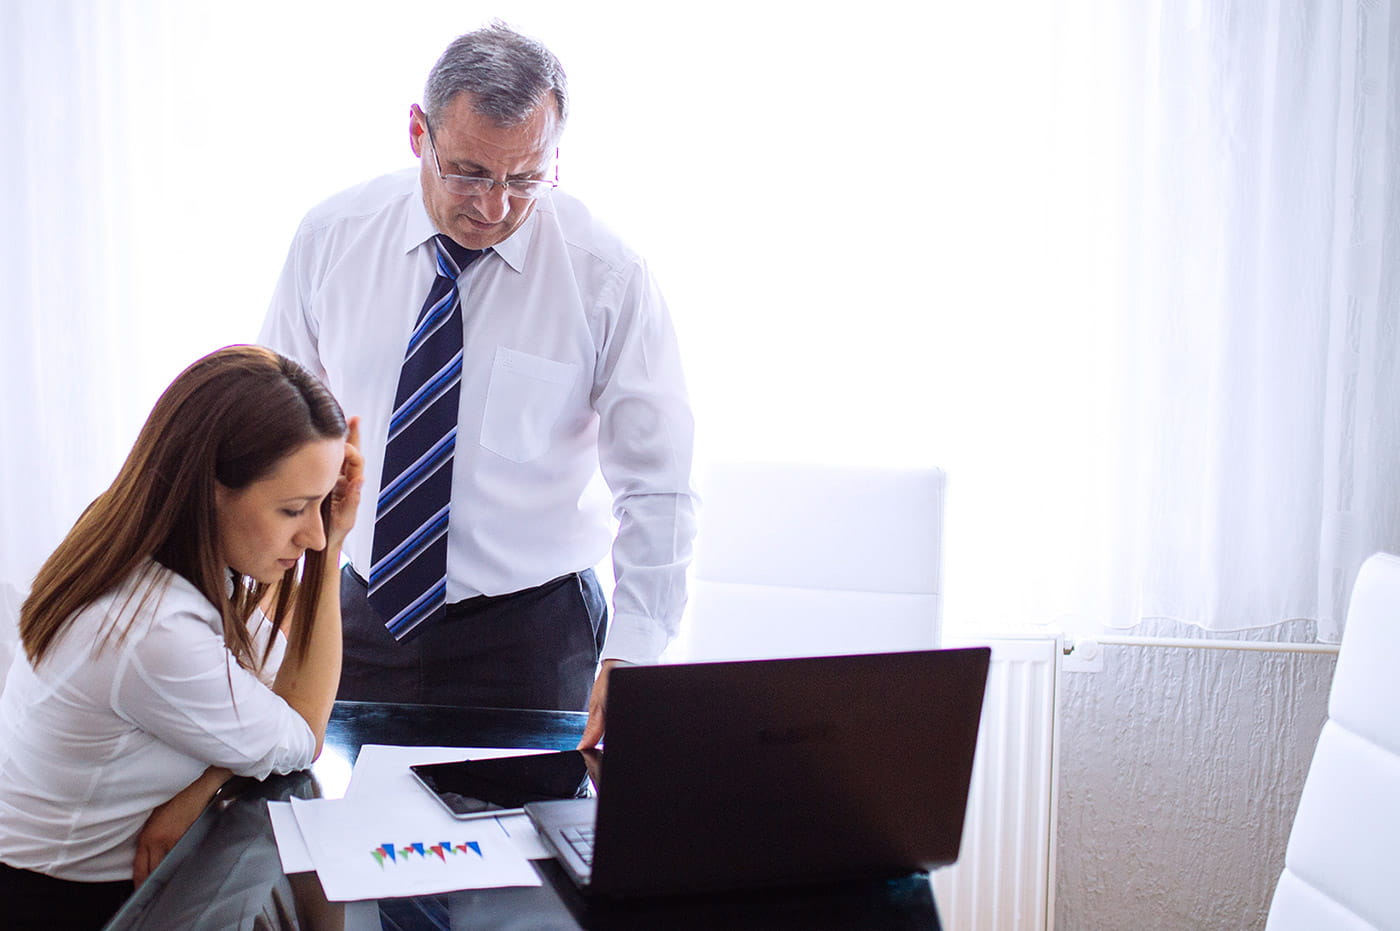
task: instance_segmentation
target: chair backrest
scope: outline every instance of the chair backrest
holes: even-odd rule
[[[691,601],[679,650],[670,658],[696,660],[826,655],[936,648],[939,642],[944,476],[941,470],[735,463],[717,463],[702,471],[699,483],[702,509],[691,580]]]
[[[1379,553],[1363,563],[1354,586],[1329,700],[1329,716],[1321,733],[1296,814],[1282,872],[1270,910],[1266,931],[1400,931],[1400,557]]]

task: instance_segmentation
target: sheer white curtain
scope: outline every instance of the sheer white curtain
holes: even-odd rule
[[[1321,640],[1338,638],[1355,569],[1370,551],[1400,547],[1400,336],[1399,196],[1393,177],[1400,151],[1400,25],[1388,3],[1297,3],[1284,1],[1243,4],[1154,2],[1119,6],[1111,23],[1120,40],[1094,97],[1118,132],[1112,151],[1119,199],[1114,274],[1097,280],[1110,304],[1115,365],[1103,371],[1103,386],[1112,398],[1106,481],[1086,510],[1105,515],[1086,551],[1099,555],[1068,596],[1077,615],[1121,627],[1149,617],[1169,617],[1213,630],[1263,627],[1294,618],[1315,619]]]
[[[440,40],[406,41],[412,22],[386,28],[362,19],[346,28],[338,6],[259,3],[219,7],[173,0],[17,0],[0,4],[0,159],[4,188],[0,203],[0,288],[4,319],[0,360],[0,581],[26,590],[35,571],[87,503],[111,481],[157,395],[182,368],[213,348],[254,338],[294,226],[311,202],[370,174],[407,163],[390,153],[407,147],[388,127],[398,130]],[[372,81],[354,58],[374,36],[404,54],[399,66],[378,68]],[[345,154],[326,129],[357,118],[368,126]],[[362,85],[347,97],[334,94],[330,71],[362,75]]]
[[[143,383],[145,325],[132,308],[141,243],[135,221],[151,193],[140,160],[160,160],[160,148],[142,154],[135,143],[143,115],[139,103],[152,88],[160,88],[160,44],[127,42],[132,35],[159,36],[148,18],[159,11],[143,6],[0,3],[0,116],[6,129],[0,147],[4,194],[0,199],[0,295],[3,304],[3,341],[0,346],[0,581],[26,589],[30,577],[82,507],[113,474],[131,437],[134,412],[149,403]]]
[[[22,586],[86,501],[108,482],[161,386],[204,350],[253,337],[296,220],[318,198],[410,160],[404,128],[428,66],[451,36],[497,14],[552,45],[570,71],[576,107],[561,153],[562,180],[648,256],[665,288],[680,330],[706,457],[936,464],[948,472],[945,617],[948,629],[1059,622],[1076,633],[1162,615],[1221,630],[1312,617],[1331,638],[1356,564],[1369,549],[1397,548],[1397,195],[1397,27],[1390,3],[1017,1],[955,9],[872,0],[856,18],[823,4],[505,2],[467,12],[445,0],[382,4],[319,0],[215,6],[166,0],[22,0],[0,4],[1,143],[0,288],[6,322],[0,365],[0,579]]]

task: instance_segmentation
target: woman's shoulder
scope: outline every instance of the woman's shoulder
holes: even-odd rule
[[[147,559],[137,566],[117,585],[84,609],[85,621],[111,630],[123,639],[141,635],[155,627],[194,625],[207,626],[219,632],[222,623],[219,611],[189,580],[152,559]]]
[[[222,618],[220,610],[186,577],[151,560],[147,573],[148,579],[138,581],[138,588],[132,591],[139,596],[148,594],[139,587],[148,586],[152,604],[149,610],[155,623],[186,623],[195,622],[222,634]]]
[[[205,641],[222,640],[221,612],[186,579],[153,560],[144,560],[113,586],[73,614],[52,645],[52,661],[43,664],[46,668],[70,670],[91,663],[94,676],[114,662],[120,666],[135,652],[145,652],[152,643],[169,643],[172,649],[186,649]]]

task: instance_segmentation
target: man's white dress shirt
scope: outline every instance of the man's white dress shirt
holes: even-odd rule
[[[137,834],[150,814],[214,764],[259,779],[308,767],[314,758],[316,740],[306,721],[267,686],[281,657],[276,652],[259,676],[239,666],[225,645],[219,611],[183,577],[150,563],[148,576],[138,584],[141,572],[76,615],[36,669],[18,649],[0,699],[0,862],[68,880],[95,882],[131,879]],[[103,639],[116,618],[130,625],[124,638]],[[271,628],[257,612],[262,644]]]
[[[447,601],[519,591],[600,563],[611,545],[616,584],[611,625],[602,657],[638,662],[654,661],[676,630],[685,601],[685,578],[694,530],[694,502],[690,484],[693,426],[670,314],[644,262],[569,195],[557,191],[541,199],[521,229],[469,266],[459,283],[464,319],[464,358],[449,533]],[[408,338],[436,273],[431,239],[437,232],[424,207],[416,168],[377,178],[331,198],[308,213],[295,236],[259,341],[303,363],[324,380],[348,414],[360,416],[366,480],[357,521],[344,550],[361,576],[367,577],[387,426]]]

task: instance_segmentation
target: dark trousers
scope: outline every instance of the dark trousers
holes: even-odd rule
[[[98,882],[81,882],[58,879],[41,873],[16,868],[0,863],[0,926],[11,931],[97,931],[110,919],[133,892],[132,881]]]
[[[448,605],[444,620],[421,627],[405,642],[396,642],[368,601],[365,581],[348,565],[343,571],[340,585],[345,649],[338,699],[548,710],[586,710],[606,630],[606,601],[592,569],[566,575],[534,588],[499,596],[479,596]]]

